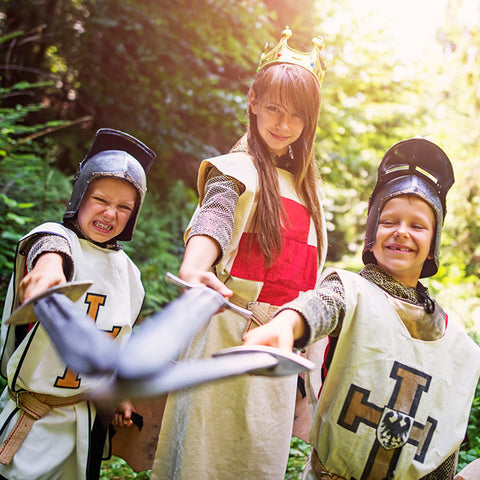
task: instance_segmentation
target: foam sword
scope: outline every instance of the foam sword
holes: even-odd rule
[[[288,354],[272,347],[235,347],[219,352],[210,358],[195,360],[175,361],[181,351],[195,335],[220,308],[229,308],[249,318],[251,312],[234,305],[213,289],[206,287],[194,287],[169,274],[167,278],[187,290],[176,299],[135,328],[131,337],[124,347],[120,348],[107,334],[96,328],[92,319],[78,309],[66,295],[55,291],[49,295],[42,294],[38,300],[32,299],[30,307],[49,335],[59,354],[68,366],[82,374],[113,374],[105,387],[94,392],[95,397],[107,399],[153,397],[177,390],[241,374],[249,374],[276,376],[296,374],[313,368],[313,363],[293,353]]]

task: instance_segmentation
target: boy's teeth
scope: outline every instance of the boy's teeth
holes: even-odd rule
[[[107,231],[111,229],[111,227],[100,223],[99,222],[95,222],[95,224],[97,227]]]

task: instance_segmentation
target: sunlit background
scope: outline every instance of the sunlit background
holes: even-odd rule
[[[150,176],[149,194],[136,236],[136,247],[126,246],[141,268],[147,292],[146,312],[158,309],[176,293],[158,281],[166,270],[176,271],[183,251],[182,234],[196,200],[196,173],[200,159],[226,152],[245,130],[247,92],[265,41],[274,46],[286,24],[293,29],[292,46],[310,50],[312,37],[322,35],[328,68],[322,92],[322,106],[315,153],[323,180],[329,235],[328,263],[354,269],[360,268],[368,196],[374,184],[377,165],[388,148],[401,139],[421,135],[441,145],[453,161],[457,181],[449,195],[442,250],[442,269],[427,284],[469,329],[478,330],[480,306],[478,272],[480,264],[480,196],[477,175],[479,150],[480,87],[480,4],[474,0],[263,0],[180,0],[173,2],[153,0],[50,0],[7,0],[0,5],[0,44],[1,106],[4,110],[0,151],[8,152],[0,177],[4,199],[0,225],[4,246],[0,259],[0,286],[7,284],[14,242],[33,219],[61,209],[73,174],[96,129],[105,126],[123,129],[141,138],[159,153]],[[23,163],[23,149],[30,149],[43,164]],[[27,208],[42,210],[33,217]],[[55,181],[56,198],[48,184]]]
[[[182,251],[181,234],[195,201],[196,170],[201,159],[227,151],[245,129],[246,94],[265,41],[275,45],[285,25],[291,26],[293,47],[310,49],[312,36],[323,35],[328,68],[324,85],[316,153],[326,195],[325,206],[329,220],[329,263],[360,269],[366,204],[375,179],[375,170],[385,150],[400,139],[421,135],[439,144],[453,160],[457,180],[448,198],[449,211],[442,247],[443,268],[428,284],[468,325],[478,324],[480,245],[478,177],[480,97],[480,4],[474,0],[280,0],[207,0],[167,2],[154,0],[72,0],[66,1],[8,0],[0,5],[0,64],[2,107],[17,109],[16,117],[3,116],[18,124],[2,126],[14,136],[5,140],[4,152],[27,147],[32,138],[37,139],[55,173],[71,176],[95,130],[103,126],[117,127],[137,135],[160,153],[149,180],[152,200],[163,212],[162,219],[147,219],[158,226],[158,236],[161,259],[154,268],[144,251],[131,253],[148,266],[145,275],[153,310],[170,298],[168,293],[158,294],[155,278],[162,268],[175,270]],[[35,196],[19,177],[3,171],[6,195],[15,198],[22,189],[11,190],[9,185],[23,185],[27,195]],[[14,234],[3,235],[9,239],[19,235],[23,225],[13,222]],[[50,206],[49,199],[32,198],[32,205]],[[5,273],[12,261],[6,253]],[[180,207],[173,211],[168,210],[175,201]],[[51,194],[47,187],[41,195]]]
[[[247,93],[264,43],[275,44],[286,24],[293,30],[292,46],[309,50],[313,36],[322,35],[328,68],[322,91],[322,108],[318,126],[315,155],[322,178],[329,239],[328,264],[360,270],[368,198],[375,181],[377,167],[385,151],[397,141],[420,135],[440,145],[452,160],[457,180],[447,198],[448,211],[442,237],[439,273],[424,282],[453,320],[461,324],[476,341],[480,341],[480,57],[480,1],[471,0],[5,0],[0,3],[0,303],[3,299],[12,270],[17,240],[33,226],[45,220],[61,220],[75,171],[98,127],[118,128],[138,137],[157,152],[157,160],[148,176],[149,188],[132,244],[124,247],[140,268],[147,295],[143,313],[145,318],[178,296],[178,289],[161,281],[167,271],[177,273],[183,252],[183,232],[197,202],[196,175],[201,159],[227,152],[245,130]],[[129,478],[127,474],[114,477],[108,471],[103,478]],[[298,478],[298,466],[292,466],[292,478]],[[480,445],[467,454],[480,456]],[[480,426],[471,435],[480,439]]]
[[[325,16],[321,26],[327,44],[335,37],[334,45],[326,50],[330,66],[324,91],[324,116],[331,110],[358,109],[349,121],[349,130],[342,123],[339,134],[375,139],[380,132],[375,122],[390,119],[398,128],[399,138],[423,136],[439,144],[451,158],[456,174],[456,183],[449,194],[445,233],[443,237],[442,261],[446,261],[449,280],[438,282],[435,278],[427,282],[444,303],[451,306],[454,316],[470,324],[477,333],[480,327],[478,288],[478,260],[480,251],[475,243],[480,218],[477,195],[479,178],[476,173],[479,165],[479,136],[480,65],[479,60],[480,5],[473,0],[408,0],[401,2],[386,0],[363,0],[342,3],[342,7],[334,8]],[[351,182],[349,191],[333,188],[326,182],[327,202],[331,202],[333,210],[359,218],[367,203],[358,202],[357,194],[352,191],[356,184]],[[340,256],[347,264],[361,267],[359,253],[361,245],[354,237],[348,248],[354,255]],[[379,161],[378,150],[370,151],[371,143],[367,142],[360,155],[366,162]],[[357,76],[346,92],[344,77]],[[368,175],[362,168],[362,162],[357,162],[357,176]],[[462,260],[454,253],[461,250],[471,250]],[[350,194],[352,203],[349,210],[342,208]],[[344,38],[345,42],[338,48],[337,38]],[[342,231],[343,239],[349,238],[349,232]],[[354,167],[343,173],[345,179]],[[332,170],[322,167],[328,176]],[[323,2],[316,2],[321,10]],[[339,80],[343,85],[337,89]]]

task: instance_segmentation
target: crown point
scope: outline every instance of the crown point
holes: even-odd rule
[[[294,49],[289,46],[287,41],[293,33],[287,25],[282,32],[281,40],[268,52],[268,42],[266,45],[260,59],[257,72],[264,67],[273,63],[288,63],[298,65],[310,71],[314,76],[320,86],[325,75],[326,67],[326,62],[320,57],[320,51],[323,46],[323,38],[319,36],[312,38],[313,49],[309,52],[301,52]]]
[[[282,32],[282,37],[285,37],[287,39],[291,37],[292,36],[292,32],[288,25],[286,26],[284,30]]]
[[[313,45],[317,47],[318,49],[322,49],[323,47],[323,38],[320,36],[316,36],[318,37],[314,37],[312,40]]]

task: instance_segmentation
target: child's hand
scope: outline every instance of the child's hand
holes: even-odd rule
[[[33,269],[22,279],[19,285],[19,298],[20,304],[33,297],[56,285],[66,283],[66,278],[63,269],[63,258],[60,254],[54,253],[45,253],[38,258]]]
[[[193,285],[201,285],[209,287],[215,290],[220,293],[225,297],[229,297],[234,293],[230,289],[223,284],[214,273],[208,271],[200,270],[188,269],[182,268],[178,276],[183,280]]]
[[[480,459],[474,460],[461,470],[454,478],[454,480],[474,480],[479,478],[480,472]]]
[[[302,316],[296,311],[287,309],[282,311],[269,322],[246,333],[244,337],[244,345],[248,346],[257,345],[272,346],[290,352],[293,350],[294,340],[302,336],[304,329],[304,321]]]
[[[234,293],[222,283],[210,270],[221,253],[221,249],[216,241],[210,237],[202,235],[195,235],[189,239],[185,251],[181,267],[179,273],[179,277],[183,280],[193,285],[203,285],[212,288],[228,298]]]
[[[121,402],[116,405],[116,410],[111,424],[115,427],[129,427],[134,424],[131,418],[133,412],[136,412],[133,405],[130,401],[126,400],[126,401]]]

